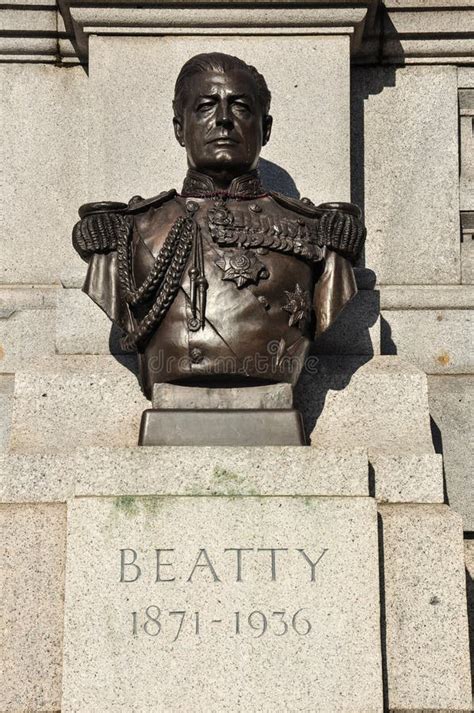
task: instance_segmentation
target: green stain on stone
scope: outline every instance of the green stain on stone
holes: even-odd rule
[[[241,483],[245,480],[240,476],[226,469],[219,466],[215,466],[213,472],[213,477],[217,479],[222,482],[223,481],[230,481],[234,483]]]
[[[137,502],[135,496],[120,496],[115,499],[115,507],[120,511],[125,514],[130,516],[137,515],[139,510]]]

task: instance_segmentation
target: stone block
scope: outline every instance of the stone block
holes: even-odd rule
[[[165,189],[181,187],[186,168],[186,157],[174,138],[171,104],[176,77],[183,63],[198,52],[216,51],[236,55],[258,68],[264,75],[272,92],[273,137],[264,149],[260,169],[265,183],[274,189],[295,196],[306,195],[316,202],[349,199],[350,193],[349,36],[215,36],[211,38],[203,36],[168,36],[158,37],[117,37],[91,36],[89,42],[90,82],[95,110],[90,114],[91,178],[90,191],[96,190],[95,199],[127,200],[134,195],[152,196]],[[287,140],[287,126],[291,126],[292,140]],[[127,120],[123,121],[123,106],[127,106]]]
[[[27,367],[31,363],[41,357],[52,357],[55,353],[54,342],[55,311],[50,309],[17,310],[6,319],[0,319],[0,373],[14,373],[19,369]]]
[[[310,355],[306,361],[306,369],[295,389],[294,406],[302,411],[307,433],[311,435],[311,444],[315,447],[329,448],[335,444],[345,448],[362,447],[373,450],[395,453],[417,454],[433,452],[428,408],[426,375],[418,369],[397,357],[378,356],[370,360],[366,357],[325,357]]]
[[[470,309],[474,308],[474,286],[468,285],[438,285],[434,286],[420,285],[399,286],[395,285],[388,285],[380,287],[380,306],[383,311],[400,310],[437,310]]]
[[[474,67],[460,66],[458,69],[458,88],[474,88]]]
[[[469,215],[471,224],[465,231],[463,225],[463,232],[461,246],[461,280],[464,285],[470,285],[474,284],[474,213],[471,213],[466,214],[461,214],[461,218],[465,215]]]
[[[75,67],[67,70],[43,64],[11,64],[0,65],[0,83],[3,102],[2,128],[8,150],[3,158],[4,186],[0,211],[5,218],[2,230],[0,277],[1,282],[44,284],[58,283],[60,274],[66,267],[80,261],[71,245],[71,229],[77,218],[77,206],[87,201],[87,144],[86,97],[88,78],[82,67]]]
[[[388,705],[390,710],[425,711],[471,711],[471,701],[468,630],[466,612],[466,595],[461,518],[444,505],[383,505],[379,507],[382,521],[384,596],[383,618],[385,622],[386,657],[388,680]]]
[[[219,495],[232,496],[236,494],[254,496],[368,496],[368,472],[367,453],[361,449],[351,451],[314,449],[298,447],[181,447],[113,448],[80,448],[68,454],[3,454],[1,458],[0,502],[20,502],[65,501],[74,496],[105,496],[158,495],[171,494],[179,496]]]
[[[150,405],[142,393],[134,373],[125,368],[112,357],[85,357],[83,363],[64,360],[62,369],[54,362],[50,364],[48,372],[46,363],[40,369],[16,373],[10,446],[12,450],[22,452],[56,452],[67,451],[83,446],[131,446],[137,443],[141,412]]]
[[[378,291],[370,290],[361,290],[349,303],[333,325],[316,340],[314,352],[318,354],[341,354],[360,355],[364,354],[371,355],[380,354],[380,300]]]
[[[82,498],[70,502],[68,510],[68,565],[66,587],[63,691],[62,710],[66,712],[164,710],[168,711],[311,710],[370,713],[382,710],[382,678],[380,656],[376,511],[374,501],[368,498],[213,498]],[[130,564],[135,555],[140,571]],[[228,548],[245,548],[240,553]]]
[[[64,577],[66,541],[66,508],[63,504],[44,504],[0,505],[3,571],[0,638],[0,649],[2,653],[1,696],[0,709],[6,713],[25,711],[55,711],[60,709],[62,656]]]
[[[0,319],[7,319],[16,312],[22,310],[54,309],[56,307],[57,293],[57,288],[53,286],[21,285],[0,285]]]
[[[474,509],[472,481],[472,466],[474,462],[474,442],[472,436],[474,425],[474,376],[432,376],[428,378],[430,411],[433,421],[436,449],[443,454],[447,496],[450,506],[463,517],[464,530],[474,531]]]
[[[11,419],[11,415],[13,402],[14,376],[10,375],[0,375],[0,451],[6,449],[9,439]]]
[[[58,291],[55,346],[58,354],[122,354],[123,351],[120,346],[120,330],[113,326],[111,321],[105,314],[88,296],[78,289],[63,289]]]
[[[380,453],[370,451],[369,456],[374,478],[374,494],[378,502],[444,503],[443,476],[443,463],[441,455],[430,453],[419,455],[393,454]]]
[[[352,178],[353,200],[364,208],[367,231],[365,254],[366,264],[376,272],[379,284],[417,284],[460,283],[459,234],[457,68],[448,66],[422,66],[400,67],[354,67],[352,80],[353,172]]]
[[[236,388],[221,388],[189,387],[171,384],[155,384],[153,389],[152,408],[157,409],[291,409],[293,400],[292,388],[290,384],[282,383],[260,386]]]
[[[382,351],[386,354],[396,354],[416,365],[428,374],[464,374],[474,372],[474,363],[472,346],[474,338],[474,323],[472,310],[391,310],[382,313]]]

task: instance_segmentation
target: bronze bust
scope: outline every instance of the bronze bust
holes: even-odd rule
[[[269,141],[273,121],[269,113],[271,96],[263,76],[238,58],[215,53],[194,56],[183,66],[175,86],[173,123],[177,140],[187,151],[188,171],[181,191],[169,190],[147,200],[135,195],[128,203],[93,203],[82,206],[73,233],[73,246],[89,264],[84,290],[125,333],[125,348],[138,351],[142,387],[149,399],[155,382],[222,385],[247,385],[281,382],[296,383],[312,338],[325,330],[356,291],[351,263],[356,259],[366,236],[357,206],[343,203],[315,205],[308,199],[296,200],[263,188],[256,168],[262,146]]]

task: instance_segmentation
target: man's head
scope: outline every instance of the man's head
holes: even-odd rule
[[[272,120],[269,114],[271,96],[264,78],[255,69],[236,57],[219,53],[195,55],[182,68],[175,85],[175,96],[173,101],[175,134],[179,143],[186,148],[189,166],[217,178],[221,177],[224,181],[256,168],[261,147],[269,141]]]

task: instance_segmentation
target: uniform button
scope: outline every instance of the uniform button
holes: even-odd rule
[[[192,363],[197,364],[201,363],[203,359],[203,354],[200,348],[193,348],[190,353],[190,356]]]
[[[186,204],[186,210],[191,214],[195,213],[199,208],[199,205],[194,201],[188,201]]]
[[[269,310],[271,305],[270,304],[266,298],[267,297],[261,296],[259,296],[257,300],[261,303],[265,310]]]
[[[188,320],[188,326],[189,330],[194,332],[199,330],[201,325],[200,320],[196,317],[192,317],[191,315]]]
[[[249,209],[253,212],[256,213],[260,213],[262,210],[262,208],[257,204],[254,203],[249,205]]]

